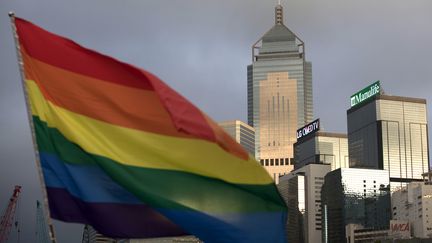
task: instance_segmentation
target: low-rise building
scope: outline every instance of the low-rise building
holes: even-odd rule
[[[413,237],[422,238],[432,238],[432,185],[422,182],[411,182],[405,187],[401,188],[393,193],[391,198],[393,219],[398,220],[406,220],[410,222],[412,235]]]
[[[327,164],[331,165],[331,171],[340,168],[349,168],[348,143],[347,134],[323,132],[319,131],[299,139],[294,145],[294,161],[295,159],[294,169],[298,169],[308,164]]]
[[[389,239],[388,238],[389,229],[371,229],[365,228],[361,225],[357,224],[350,224],[346,225],[346,242],[349,243],[368,243],[381,242],[381,240]]]

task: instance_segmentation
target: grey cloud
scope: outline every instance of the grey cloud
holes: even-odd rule
[[[30,135],[16,61],[16,57],[7,14],[8,10],[15,10],[17,14],[51,31],[68,37],[85,46],[113,56],[153,72],[217,120],[236,119],[246,120],[246,66],[251,62],[250,46],[274,24],[273,8],[276,1],[248,0],[222,0],[218,1],[202,0],[129,0],[125,1],[103,0],[84,1],[24,0],[0,0],[0,106],[2,117],[0,121],[0,159],[1,163],[0,186],[0,207],[6,204],[14,184],[23,184],[21,211],[23,225],[22,242],[30,242],[34,239],[35,201],[41,197],[35,166]],[[320,117],[325,130],[341,132],[346,131],[346,110],[349,106],[348,96],[379,78],[388,94],[421,97],[431,100],[432,76],[431,55],[432,31],[429,25],[432,21],[432,2],[428,0],[405,1],[399,0],[366,0],[358,1],[336,0],[303,0],[299,1],[283,1],[286,25],[300,36],[306,43],[307,58],[313,65],[314,108],[316,117]],[[56,222],[59,242],[79,242],[81,237],[81,226]]]

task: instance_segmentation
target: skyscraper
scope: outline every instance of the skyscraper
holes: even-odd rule
[[[292,171],[293,145],[296,141],[296,129],[311,121],[313,116],[311,63],[305,61],[304,42],[283,24],[283,9],[280,4],[275,7],[275,25],[260,38],[252,47],[252,64],[248,66],[247,72],[248,76],[248,123],[255,128],[255,156],[274,178],[277,184],[279,175]]]
[[[220,126],[244,148],[251,154],[254,155],[255,151],[254,146],[255,148],[254,128],[250,126],[239,120],[231,120],[233,121],[229,121],[219,122],[218,125]]]
[[[348,135],[349,157],[350,167],[360,168],[383,169],[388,171],[392,191],[399,187],[403,186],[412,181],[422,181],[422,174],[428,172],[429,168],[429,160],[426,105],[426,100],[424,99],[385,95],[381,94],[353,106],[347,111],[348,121]]]

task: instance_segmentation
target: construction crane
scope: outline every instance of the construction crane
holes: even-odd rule
[[[15,217],[15,213],[17,206],[17,204],[21,190],[21,186],[16,185],[7,207],[4,213],[2,214],[0,224],[0,243],[5,243],[8,239],[11,228]],[[17,222],[15,222],[15,225],[17,225]]]
[[[39,201],[36,201],[36,231],[37,243],[49,243],[51,242],[50,239],[47,224],[44,214],[43,209]]]

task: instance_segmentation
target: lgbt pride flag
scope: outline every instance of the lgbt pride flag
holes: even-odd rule
[[[42,169],[52,217],[63,221],[89,224],[106,236],[118,238],[144,238],[192,234],[207,242],[285,242],[286,207],[271,178],[263,168],[205,114],[155,76],[150,73],[83,47],[69,40],[46,31],[20,18],[16,18],[15,22],[24,66],[25,82]]]

